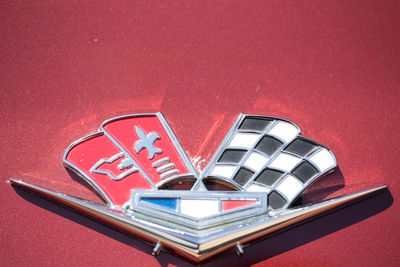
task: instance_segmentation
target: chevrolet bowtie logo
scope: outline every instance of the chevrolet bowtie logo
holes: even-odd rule
[[[65,167],[75,172],[93,187],[107,204],[90,202],[61,193],[42,188],[16,179],[9,179],[14,184],[20,185],[131,233],[144,237],[155,244],[153,254],[157,255],[165,245],[193,261],[199,262],[228,249],[234,248],[239,255],[243,254],[243,246],[260,237],[348,203],[387,187],[383,186],[302,207],[292,207],[307,187],[336,168],[337,162],[333,152],[327,147],[300,135],[301,131],[297,125],[285,119],[256,115],[240,115],[202,173],[198,174],[161,113],[122,116],[105,121],[96,132],[71,144],[64,154],[63,161]],[[227,191],[215,191],[217,187]],[[140,151],[148,150],[148,155]]]
[[[150,132],[147,136],[146,134],[140,127],[136,126],[135,125],[136,132],[140,140],[138,140],[135,144],[135,149],[138,154],[139,154],[142,149],[147,149],[149,153],[149,160],[153,159],[155,154],[159,154],[162,153],[162,150],[154,146],[154,142],[159,139],[160,139],[160,137],[157,133],[153,132]]]

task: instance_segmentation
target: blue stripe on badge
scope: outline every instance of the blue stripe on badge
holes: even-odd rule
[[[141,199],[142,202],[146,202],[151,204],[160,206],[164,208],[172,210],[176,210],[177,208],[177,198],[141,198]]]

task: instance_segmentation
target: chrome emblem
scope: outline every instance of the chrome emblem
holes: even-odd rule
[[[240,256],[243,252],[243,246],[255,239],[327,211],[369,194],[387,188],[382,186],[315,204],[301,207],[292,207],[293,203],[310,184],[333,171],[337,165],[336,159],[331,149],[300,135],[301,130],[297,125],[285,119],[255,115],[240,115],[203,172],[198,174],[161,113],[122,116],[105,121],[96,132],[71,144],[64,154],[63,160],[65,167],[75,172],[93,187],[105,201],[106,205],[87,201],[46,189],[15,179],[9,179],[12,183],[31,190],[74,208],[112,225],[152,241],[155,245],[153,254],[157,255],[164,246],[172,248],[178,253],[194,261],[198,262],[234,247]],[[181,185],[187,185],[187,190],[182,190]]]

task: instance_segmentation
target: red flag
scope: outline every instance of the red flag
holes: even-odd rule
[[[122,205],[130,199],[130,193],[132,189],[156,189],[167,180],[186,175],[197,175],[194,169],[162,115],[159,113],[153,114],[130,115],[116,118],[107,121],[102,124],[98,132],[77,141],[68,148],[64,156],[64,162],[67,168],[71,169],[87,180],[104,198],[108,203],[116,205]]]

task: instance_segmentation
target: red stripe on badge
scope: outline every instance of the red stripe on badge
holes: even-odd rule
[[[249,200],[223,200],[222,203],[222,209],[223,211],[230,210],[243,207],[250,206],[258,203],[257,201]]]

